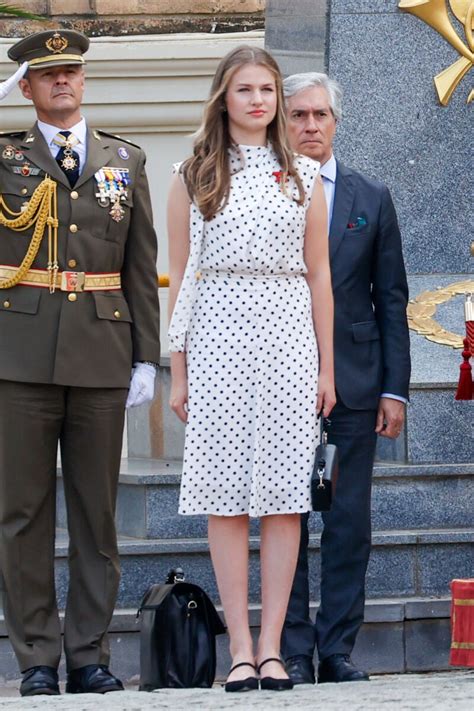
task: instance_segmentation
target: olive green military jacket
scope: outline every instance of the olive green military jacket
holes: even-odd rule
[[[121,291],[92,291],[71,294],[58,289],[52,294],[48,288],[22,285],[0,290],[0,379],[4,380],[86,387],[128,387],[133,361],[159,361],[159,314],[156,272],[157,248],[148,185],[144,167],[145,155],[140,148],[113,136],[87,129],[87,160],[81,175],[72,190],[65,175],[52,156],[36,124],[30,131],[0,135],[0,192],[8,209],[18,213],[47,174],[57,183],[58,243],[59,269],[98,274],[119,272],[121,276]],[[116,221],[110,216],[110,207],[101,207],[97,196],[98,184],[95,173],[105,166],[129,169],[126,200],[122,201],[123,219]],[[20,233],[0,224],[0,265],[17,266],[21,264],[31,239],[33,228]],[[46,269],[48,260],[48,239],[47,230],[32,268]]]

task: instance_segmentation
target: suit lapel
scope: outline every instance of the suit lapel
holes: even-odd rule
[[[90,179],[102,167],[107,165],[113,156],[113,152],[109,145],[109,142],[107,137],[96,132],[97,131],[91,131],[88,127],[87,132],[87,161],[82,173],[76,183],[75,188],[79,187]]]
[[[66,186],[70,190],[70,185],[64,173],[54,159],[44,138],[36,123],[27,133],[22,143],[22,147],[26,159],[46,172],[50,177]]]
[[[355,194],[355,189],[351,171],[342,164],[337,161],[337,170],[333,214],[331,222],[329,245],[330,259],[333,260],[342,241],[350,216]]]

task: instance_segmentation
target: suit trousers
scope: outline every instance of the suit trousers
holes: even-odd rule
[[[109,659],[107,632],[114,608],[120,575],[120,571],[114,519],[127,389],[87,388],[0,381],[0,564],[6,625],[21,671],[37,665],[58,666],[61,653],[61,634],[55,590],[54,566],[55,544],[57,449],[60,444],[69,533],[69,585],[65,610],[64,643],[68,671],[89,664],[107,664]]]
[[[319,659],[323,659],[335,653],[350,654],[364,617],[365,589],[365,578],[371,547],[371,493],[372,473],[376,442],[376,410],[353,410],[346,407],[339,398],[330,416],[331,426],[328,441],[338,446],[339,464],[339,477],[335,497],[330,511],[322,514],[324,526],[321,538],[321,576],[320,605],[315,624],[310,620],[309,607],[310,596],[308,572],[308,513],[301,517],[301,539],[297,566],[282,636],[282,653],[285,659],[298,655],[305,655],[312,658],[317,644]]]

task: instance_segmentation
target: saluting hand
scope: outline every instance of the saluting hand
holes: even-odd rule
[[[23,62],[16,72],[6,80],[0,83],[0,101],[7,96],[20,79],[22,79],[28,69],[28,62]]]

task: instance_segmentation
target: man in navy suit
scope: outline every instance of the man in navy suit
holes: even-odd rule
[[[410,376],[409,338],[406,315],[408,292],[399,228],[393,203],[387,186],[345,166],[334,158],[332,144],[341,111],[342,92],[338,84],[324,74],[307,73],[290,76],[284,81],[289,137],[293,149],[320,162],[328,212],[330,257],[335,307],[335,372],[337,403],[331,414],[329,441],[337,445],[339,456],[339,477],[335,499],[330,512],[323,514],[324,528],[321,539],[321,580],[320,605],[315,624],[309,619],[308,548],[308,515],[302,516],[302,533],[299,558],[282,639],[282,649],[288,672],[294,683],[315,683],[313,653],[317,645],[319,658],[318,683],[368,680],[368,675],[353,666],[350,655],[364,615],[365,579],[371,544],[370,504],[372,472],[377,434],[390,438],[397,438],[403,428]]]

